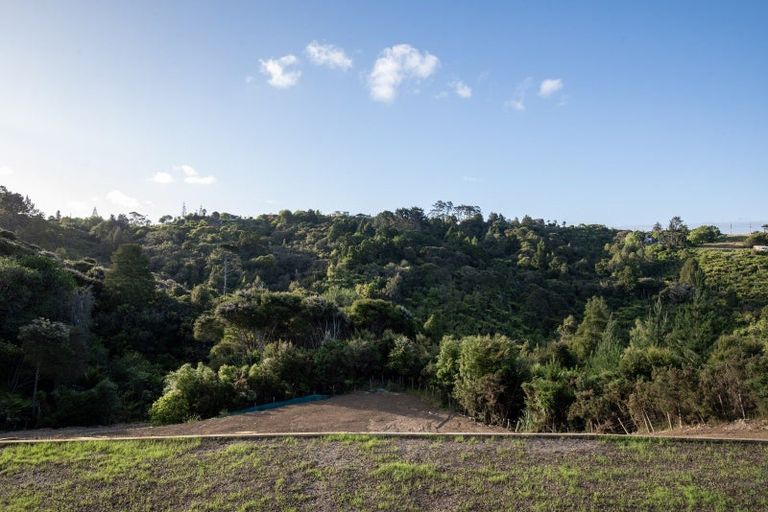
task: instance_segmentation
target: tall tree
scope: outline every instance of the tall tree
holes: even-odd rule
[[[70,342],[70,327],[60,322],[52,322],[44,318],[39,318],[34,320],[29,324],[20,328],[18,337],[22,344],[22,349],[26,358],[33,366],[35,371],[32,401],[33,413],[39,418],[39,405],[37,401],[39,379],[41,375],[56,376],[72,370],[78,355],[75,345]]]
[[[124,244],[112,255],[112,266],[105,276],[105,286],[117,301],[133,305],[142,305],[151,300],[155,292],[155,283],[154,278],[149,268],[149,259],[144,255],[140,246],[136,244]]]

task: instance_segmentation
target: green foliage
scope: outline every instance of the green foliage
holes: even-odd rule
[[[500,422],[518,414],[522,408],[523,396],[521,385],[528,378],[528,368],[526,362],[520,353],[520,346],[505,336],[472,336],[462,339],[459,360],[459,370],[454,389],[454,397],[470,415],[481,418],[487,422]]]
[[[225,410],[313,392],[339,393],[381,379],[431,385],[469,414],[493,423],[512,421],[531,429],[630,432],[670,423],[767,416],[765,343],[768,327],[768,258],[747,249],[723,250],[705,245],[721,236],[711,225],[689,231],[679,217],[649,232],[617,231],[594,225],[567,226],[528,217],[509,219],[494,213],[484,217],[478,207],[439,201],[429,214],[415,207],[369,216],[296,211],[250,218],[201,211],[154,225],[141,215],[72,219],[58,216],[45,219],[28,199],[0,187],[0,373],[0,421],[12,427],[139,420],[150,410],[155,422],[214,416]],[[747,243],[762,243],[760,234],[749,237]]]
[[[701,384],[702,402],[706,405],[713,416],[728,419],[743,419],[754,415],[765,416],[768,412],[768,347],[765,340],[739,336],[724,336],[718,340],[701,375]]]
[[[384,300],[374,299],[361,299],[354,302],[349,309],[350,322],[355,329],[368,331],[379,336],[386,330],[411,336],[415,334],[415,325],[409,312],[404,308]]]
[[[346,318],[334,304],[321,297],[315,296],[305,297],[298,293],[290,292],[272,292],[264,290],[250,290],[238,293],[220,303],[216,308],[216,317],[233,332],[233,336],[249,350],[262,347],[266,342],[282,340],[292,342],[298,345],[316,347],[327,339],[337,337],[346,330]]]
[[[149,411],[149,415],[150,421],[155,425],[179,423],[189,420],[192,414],[189,403],[182,392],[179,390],[173,390],[164,394],[153,403]]]
[[[748,247],[752,247],[756,245],[768,245],[768,232],[754,232],[748,236],[744,243]]]
[[[177,370],[170,373],[166,378],[164,394],[150,409],[150,418],[155,422],[163,422],[167,418],[178,419],[179,415],[186,410],[186,414],[181,420],[197,417],[205,418],[214,416],[226,408],[231,399],[232,389],[220,381],[216,373],[201,363],[195,367],[187,363]]]
[[[567,430],[568,424],[568,411],[575,398],[572,383],[574,372],[564,369],[556,363],[534,366],[532,370],[532,379],[522,384],[525,395],[525,420],[524,429],[531,431],[555,431]]]
[[[409,379],[417,379],[427,364],[430,358],[430,354],[426,346],[418,340],[413,340],[405,336],[398,336],[395,340],[393,346],[388,355],[386,366],[388,370],[401,377]]]
[[[655,233],[662,246],[669,248],[679,249],[684,247],[688,244],[689,229],[683,222],[681,218],[676,216],[671,219],[667,229],[659,231]]]
[[[0,392],[0,429],[15,429],[32,422],[32,401],[21,394],[6,392]]]
[[[47,319],[39,318],[19,330],[19,337],[25,357],[44,375],[58,376],[62,372],[68,372],[72,365],[77,359],[79,355],[76,345],[70,343],[71,336],[70,327],[60,322],[52,322]]]
[[[318,385],[323,389],[335,392],[344,389],[346,379],[350,376],[348,361],[349,353],[348,342],[340,340],[329,340],[321,345],[313,354],[313,365],[315,369]]]
[[[679,360],[675,353],[669,348],[652,345],[646,346],[641,348],[631,344],[624,352],[619,363],[619,369],[626,379],[632,382],[638,380],[643,380],[650,379],[653,373],[654,369],[672,366],[679,365]]]
[[[730,301],[729,310],[737,310],[741,308],[761,308],[768,304],[768,259],[763,255],[747,250],[722,251],[714,250],[698,250],[695,255],[701,268],[705,274],[708,287],[715,290],[723,290],[726,300]]]
[[[248,381],[257,401],[262,402],[292,398],[310,393],[313,373],[312,359],[309,353],[287,342],[267,344],[263,352],[262,360],[257,364],[251,367],[248,377]]]
[[[606,301],[601,297],[594,297],[586,302],[583,320],[578,326],[574,335],[570,342],[573,351],[581,361],[586,360],[592,353],[602,338],[610,318],[610,313]]]
[[[10,338],[16,335],[18,328],[38,317],[42,317],[60,321],[68,320],[72,293],[76,285],[74,278],[56,261],[46,257],[25,255],[19,258],[0,257],[0,319],[0,337]]]
[[[642,232],[626,232],[618,235],[615,241],[605,247],[608,257],[597,263],[597,270],[602,274],[609,275],[616,284],[626,290],[631,292],[643,286],[648,286],[647,279],[656,279],[660,270],[658,259],[658,248],[653,243],[649,235]]]
[[[705,243],[712,243],[720,240],[724,237],[717,226],[706,225],[708,226],[700,226],[690,231],[687,237],[688,242],[694,245],[701,245]]]
[[[110,379],[103,379],[90,389],[74,389],[67,387],[59,387],[53,392],[52,397],[55,405],[52,413],[47,421],[54,425],[107,425],[115,419],[115,412],[118,408],[119,400],[119,394],[117,386]]]
[[[152,299],[155,292],[155,280],[149,268],[149,260],[143,253],[141,246],[134,244],[123,244],[112,256],[112,267],[106,275],[104,283],[106,288],[113,295],[115,302],[139,306],[144,305]]]
[[[456,380],[459,375],[459,361],[461,354],[461,340],[451,336],[444,336],[440,343],[435,368],[435,380],[448,394],[452,393]]]

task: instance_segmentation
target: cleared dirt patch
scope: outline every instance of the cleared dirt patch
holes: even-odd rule
[[[709,425],[683,426],[683,427],[659,432],[655,435],[662,437],[669,436],[681,436],[693,438],[748,439],[768,440],[768,421],[762,420],[740,420],[734,422],[721,424]]]
[[[83,428],[42,429],[0,433],[0,438],[31,439],[56,439],[86,437],[103,437],[264,433],[333,432],[502,432],[506,430],[487,426],[460,415],[434,406],[414,395],[381,391],[377,392],[359,392],[333,397],[327,400],[286,406],[278,409],[230,416],[174,425],[155,427],[144,424],[118,425],[109,427]]]

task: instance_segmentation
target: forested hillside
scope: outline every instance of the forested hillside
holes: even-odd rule
[[[714,227],[688,229],[678,217],[650,232],[617,231],[596,225],[570,226],[553,221],[482,214],[478,207],[439,202],[428,213],[416,207],[370,216],[297,211],[247,218],[205,210],[154,224],[139,214],[107,218],[44,217],[29,200],[0,186],[0,428],[92,424],[147,419],[160,423],[207,417],[255,404],[317,392],[337,393],[374,379],[431,387],[476,418],[529,430],[632,432],[684,423],[768,416],[768,257],[746,249],[723,251],[701,246],[722,236]],[[767,235],[756,232],[747,243],[764,243]]]

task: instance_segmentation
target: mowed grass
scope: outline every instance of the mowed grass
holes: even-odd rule
[[[12,445],[0,449],[0,511],[134,510],[188,510],[207,511],[306,510],[310,511],[355,510],[542,510],[706,510],[727,511],[768,510],[768,445],[725,443],[689,443],[664,440],[618,440],[487,438],[464,437],[394,438],[344,435],[319,438],[281,438],[242,440],[101,441]]]

